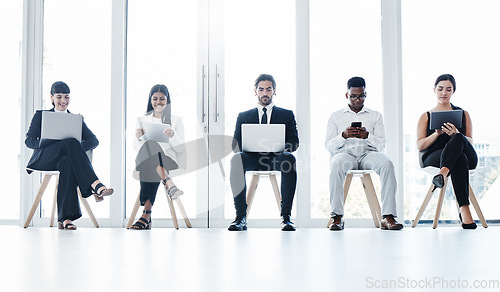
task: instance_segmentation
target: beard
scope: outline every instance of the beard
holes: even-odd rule
[[[266,106],[270,104],[271,102],[272,104],[272,97],[267,96],[263,96],[259,98],[260,102],[263,106]],[[262,100],[265,98],[267,98],[267,101]]]

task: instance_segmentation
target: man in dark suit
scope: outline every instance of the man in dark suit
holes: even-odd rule
[[[273,76],[266,74],[262,74],[255,80],[254,91],[258,99],[258,103],[257,107],[239,114],[237,120],[234,135],[234,143],[233,148],[236,153],[231,161],[231,166],[230,179],[236,211],[236,217],[227,230],[234,231],[247,230],[246,211],[247,207],[246,198],[246,190],[245,171],[265,171],[274,170],[281,171],[281,191],[282,199],[281,204],[282,230],[287,231],[295,231],[295,226],[290,220],[292,205],[296,187],[297,176],[296,169],[296,161],[294,156],[291,152],[295,151],[299,145],[299,141],[295,118],[292,111],[274,106],[273,97],[276,93],[276,84]],[[285,151],[281,153],[259,153],[239,152],[242,148],[241,125],[244,124],[283,124],[286,126],[285,137]]]

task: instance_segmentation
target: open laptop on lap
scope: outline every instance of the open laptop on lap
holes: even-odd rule
[[[44,147],[53,142],[69,138],[74,138],[80,142],[82,138],[82,131],[83,117],[78,114],[65,113],[46,111],[42,112],[41,132],[40,143],[40,147]]]
[[[270,152],[277,153],[284,152],[285,148],[285,130],[286,126],[283,124],[242,124],[242,152],[252,152],[263,153]]]

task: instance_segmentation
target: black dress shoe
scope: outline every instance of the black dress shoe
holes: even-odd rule
[[[334,215],[336,216],[332,217],[332,221],[329,227],[329,229],[333,231],[334,230],[343,230],[344,228],[344,220],[342,215]]]
[[[444,185],[444,178],[442,174],[438,174],[434,176],[432,181],[436,188],[442,188]]]
[[[477,224],[475,222],[467,224],[463,223],[461,213],[459,213],[459,217],[460,221],[461,224],[463,229],[475,229],[477,228]]]
[[[247,230],[247,225],[246,216],[242,216],[244,217],[236,217],[236,219],[232,222],[228,228],[229,231],[240,231]]]
[[[403,224],[397,222],[394,217],[393,215],[385,215],[382,220],[380,224],[380,228],[383,230],[400,230],[404,228]]]
[[[290,215],[284,215],[283,217],[282,215],[282,220],[281,224],[282,228],[282,231],[295,231],[296,229],[293,222],[290,221]]]

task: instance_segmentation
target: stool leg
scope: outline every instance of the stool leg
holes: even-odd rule
[[[487,228],[488,226],[482,212],[480,208],[476,197],[469,183],[469,197],[474,208],[484,228]]]
[[[458,201],[456,201],[456,205],[458,214],[462,213],[460,211],[460,207],[458,203]]]
[[[182,203],[180,198],[178,197],[176,200],[182,216],[184,220],[187,227],[189,228],[193,227],[192,226],[185,210]]]
[[[54,225],[55,212],[57,203],[57,198],[58,190],[59,178],[56,179],[56,184],[55,188],[53,201],[51,214],[50,227],[53,227]]]
[[[179,228],[179,227],[175,210],[173,203],[169,195],[168,196],[168,191],[166,186],[164,187],[167,198],[168,203],[169,207],[171,213],[174,226],[177,231]]]
[[[31,208],[26,219],[25,223],[23,227],[26,228],[28,227],[31,221],[38,206],[43,195],[52,176],[53,175],[44,175],[43,179]]]
[[[281,215],[281,196],[276,177],[277,176],[273,174],[272,173],[269,177],[274,191],[275,197],[278,207],[278,209]]]
[[[260,179],[260,175],[256,174],[255,173],[252,177],[250,184],[248,188],[247,195],[247,200],[246,198],[247,204],[247,209],[246,211],[248,219],[249,214],[253,201],[258,184]]]
[[[346,179],[345,177],[344,188],[344,205],[345,203],[350,186],[352,181],[353,175],[354,174],[347,174]]]
[[[77,188],[78,195],[83,205],[91,220],[96,228],[99,228],[99,225],[88,203],[86,198],[83,197],[81,193],[80,188]]]
[[[140,192],[139,195],[138,195],[135,203],[131,213],[130,216],[129,220],[126,227],[129,230],[132,225],[134,220],[135,220],[140,204]]]
[[[372,177],[368,174],[363,174],[362,178],[361,179],[365,193],[369,206],[375,226],[378,228],[380,227],[380,223],[381,219],[379,219],[379,215],[381,217],[380,213],[381,213],[380,209],[371,178]],[[377,205],[379,209],[377,212]]]
[[[429,202],[432,197],[434,190],[435,190],[435,186],[431,183],[431,185],[423,202],[412,224],[412,227],[415,227],[418,223]]]
[[[367,179],[368,184],[368,188],[370,191],[372,195],[372,198],[375,204],[374,203],[376,213],[377,213],[378,218],[378,222],[380,222],[382,219],[381,209],[376,192],[370,174],[366,174],[368,177],[368,181]]]
[[[434,229],[437,228],[438,224],[438,222],[442,208],[442,206],[444,199],[444,195],[446,191],[447,181],[448,181],[448,177],[445,177],[444,182],[443,188],[441,188],[439,195],[437,204],[436,209],[435,217],[434,219],[432,228]]]

